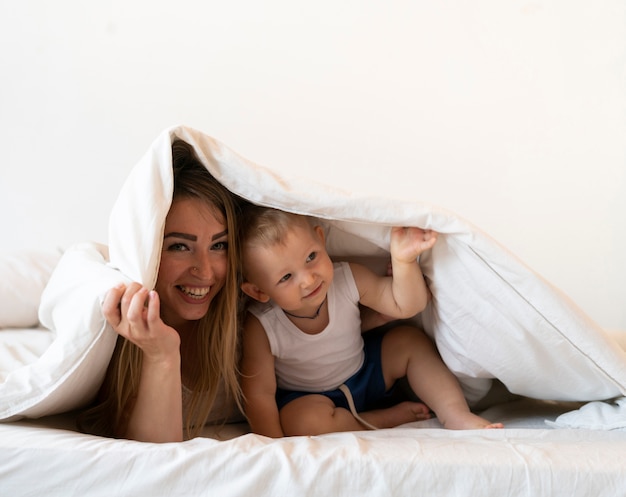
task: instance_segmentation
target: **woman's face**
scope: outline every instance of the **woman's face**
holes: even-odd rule
[[[203,317],[207,312],[211,301],[224,285],[227,271],[228,243],[227,229],[219,213],[210,207],[203,200],[192,198],[182,198],[174,200],[166,219],[162,252],[156,287],[161,303],[161,317],[165,323],[175,328],[180,332],[188,321],[194,321]]]

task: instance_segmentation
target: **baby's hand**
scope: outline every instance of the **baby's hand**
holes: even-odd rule
[[[425,251],[431,249],[437,241],[438,233],[431,230],[425,230],[415,227],[393,227],[391,233],[391,239],[390,250],[392,257],[399,261],[409,263],[415,262],[418,256]]]

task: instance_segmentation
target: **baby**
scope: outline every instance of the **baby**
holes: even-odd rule
[[[308,217],[252,205],[242,216],[243,292],[256,301],[249,306],[243,332],[242,383],[245,411],[253,432],[272,437],[361,430],[365,428],[385,428],[430,417],[430,409],[420,402],[403,402],[392,407],[381,407],[398,378],[406,377],[415,394],[431,408],[445,428],[456,429],[501,428],[502,423],[491,423],[470,411],[456,377],[448,370],[431,341],[422,331],[408,325],[400,325],[385,332],[361,332],[359,303],[394,319],[410,318],[423,310],[428,300],[428,292],[417,258],[436,243],[438,233],[418,228],[393,227],[391,231],[392,276],[379,276],[364,266],[352,263],[332,263],[325,247],[325,235],[321,226],[312,224]]]

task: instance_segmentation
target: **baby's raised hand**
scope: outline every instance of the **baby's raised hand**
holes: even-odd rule
[[[410,263],[415,262],[418,256],[425,251],[433,247],[437,240],[438,234],[432,230],[425,230],[415,227],[393,227],[391,231],[391,239],[390,248],[391,256],[399,261]]]

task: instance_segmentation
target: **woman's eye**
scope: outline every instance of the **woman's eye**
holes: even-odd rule
[[[307,258],[307,262],[310,262],[317,258],[317,254],[316,252],[312,252]]]
[[[212,250],[221,251],[226,251],[228,248],[228,242],[226,241],[221,241],[216,243],[212,246]]]
[[[167,250],[170,251],[184,251],[188,250],[188,246],[183,243],[173,243],[168,246]]]

